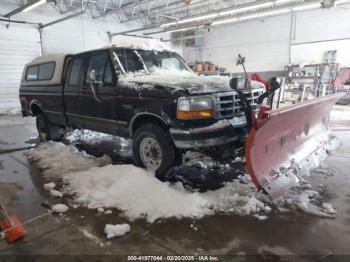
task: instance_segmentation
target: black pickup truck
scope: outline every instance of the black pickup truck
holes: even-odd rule
[[[133,139],[133,154],[135,164],[155,171],[159,174],[163,173],[176,163],[185,150],[211,147],[225,145],[242,139],[243,131],[247,123],[238,94],[230,87],[228,79],[217,77],[200,77],[194,74],[178,54],[171,51],[111,47],[72,55],[50,55],[37,58],[25,66],[21,82],[19,95],[23,116],[36,116],[38,132],[42,140],[59,140],[63,129],[69,127],[88,129]],[[246,101],[250,101],[252,108],[256,107],[256,99],[264,92],[263,88],[243,90]]]

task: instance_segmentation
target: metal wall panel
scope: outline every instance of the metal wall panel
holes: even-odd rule
[[[19,111],[20,107],[18,97],[18,91],[24,65],[29,62],[34,58],[41,55],[40,38],[38,28],[34,25],[27,25],[11,23],[8,29],[3,21],[0,24],[0,113],[13,112]]]

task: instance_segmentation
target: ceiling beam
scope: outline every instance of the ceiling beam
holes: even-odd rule
[[[137,32],[150,29],[158,28],[158,26],[157,25],[153,25],[151,26],[150,26],[139,28],[129,30],[120,32],[113,33],[111,32],[107,32],[110,38],[111,37],[118,35],[123,35],[135,32]]]
[[[40,25],[40,28],[45,28],[61,22],[68,20],[77,16],[79,16],[85,13],[85,10],[84,10],[82,11],[81,11],[77,13],[70,15],[67,16],[54,21],[50,22],[49,23]]]

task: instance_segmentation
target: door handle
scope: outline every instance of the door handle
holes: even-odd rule
[[[85,93],[87,92],[87,89],[86,88],[82,88],[81,87],[80,92]]]

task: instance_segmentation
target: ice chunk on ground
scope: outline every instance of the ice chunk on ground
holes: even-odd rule
[[[255,214],[254,217],[261,221],[268,219],[268,217],[264,215]]]
[[[335,214],[337,213],[335,209],[333,207],[331,203],[322,203],[322,206],[325,211],[330,214]]]
[[[317,216],[327,218],[334,218],[334,214],[332,214],[325,212],[325,208],[320,207],[314,204],[315,200],[320,198],[318,191],[311,190],[307,187],[304,186],[306,182],[302,182],[304,183],[297,185],[285,194],[280,202],[276,204],[280,205],[283,204],[289,206],[296,206],[300,210],[306,213]]]
[[[63,197],[63,193],[59,191],[52,189],[50,191],[50,195],[54,197]]]
[[[106,214],[112,214],[112,210],[107,210],[103,213]]]
[[[49,191],[55,187],[57,185],[55,183],[51,182],[50,183],[44,184],[44,189]]]
[[[104,208],[100,207],[96,209],[98,210],[97,211],[101,213],[105,212],[104,211]]]
[[[111,239],[112,238],[124,236],[126,233],[130,232],[130,228],[129,224],[120,224],[114,225],[110,224],[106,224],[105,229],[104,229],[106,236],[107,234],[107,239]]]
[[[70,208],[66,205],[62,204],[56,204],[51,207],[53,208],[51,208],[54,213],[64,213],[68,211],[69,209]]]

